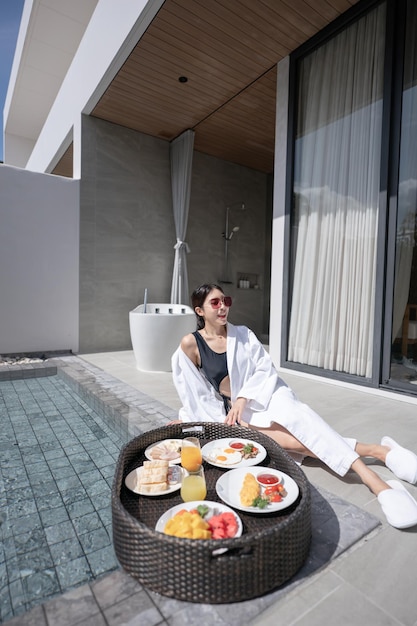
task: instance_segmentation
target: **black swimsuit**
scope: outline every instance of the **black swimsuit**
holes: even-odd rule
[[[206,377],[220,395],[222,396],[227,414],[230,409],[230,398],[221,393],[219,387],[222,380],[228,376],[227,361],[227,353],[217,353],[211,349],[198,331],[196,331],[192,334],[195,336],[200,355],[201,367]]]

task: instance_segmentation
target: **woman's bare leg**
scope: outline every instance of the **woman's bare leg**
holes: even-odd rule
[[[371,457],[381,461],[385,463],[386,457],[390,449],[388,446],[384,446],[377,444],[365,444],[358,441],[355,447],[355,451],[359,454],[360,457]]]
[[[369,488],[372,493],[376,496],[383,491],[391,488],[379,475],[370,468],[369,468],[360,458],[353,462],[351,468],[358,476],[365,485]]]
[[[296,452],[312,458],[316,458],[314,454],[309,450],[287,430],[278,424],[274,423],[270,428],[261,428],[250,426],[250,427],[274,439],[281,447],[290,452]],[[351,468],[376,497],[381,491],[392,488],[370,468],[359,458],[354,461]],[[355,448],[356,452],[361,456],[371,456],[380,460],[384,461],[389,448],[371,444],[364,444],[358,443]]]

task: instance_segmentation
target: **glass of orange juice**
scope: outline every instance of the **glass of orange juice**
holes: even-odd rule
[[[200,467],[202,463],[202,456],[199,439],[196,437],[187,437],[182,440],[181,451],[181,464],[183,468],[189,472],[193,472],[197,471]]]
[[[194,472],[183,472],[183,476],[181,486],[181,497],[184,502],[203,500],[206,498],[207,492],[204,470],[201,465],[198,470]]]

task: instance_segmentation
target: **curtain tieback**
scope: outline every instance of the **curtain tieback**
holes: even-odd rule
[[[190,251],[189,247],[187,243],[177,238],[177,241],[175,245],[174,244],[174,249],[179,250],[183,248],[185,248],[186,252],[189,253]]]

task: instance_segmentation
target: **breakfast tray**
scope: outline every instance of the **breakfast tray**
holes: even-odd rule
[[[311,498],[309,484],[303,472],[285,451],[270,438],[254,430],[217,423],[203,423],[199,422],[167,426],[149,431],[131,440],[121,451],[116,468],[112,491],[112,509],[113,537],[115,552],[121,566],[147,588],[166,596],[192,602],[217,604],[241,601],[257,597],[275,589],[291,578],[305,562],[309,551],[311,535]],[[267,456],[261,465],[282,471],[294,479],[299,488],[299,497],[290,507],[274,513],[256,514],[237,511],[243,525],[243,534],[238,538],[219,540],[197,540],[174,537],[155,531],[156,522],[165,511],[182,502],[179,491],[158,497],[136,495],[125,486],[125,476],[146,460],[144,452],[149,445],[164,439],[180,439],[191,435],[199,437],[202,446],[209,441],[226,437],[250,439],[263,445],[267,451]],[[208,501],[220,501],[215,490],[216,481],[226,470],[204,463]]]

